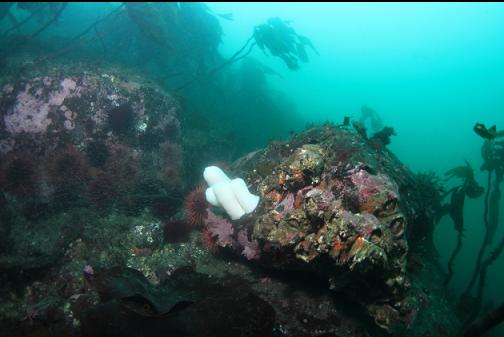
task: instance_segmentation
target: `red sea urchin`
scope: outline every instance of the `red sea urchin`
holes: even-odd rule
[[[159,177],[162,182],[171,189],[179,189],[183,185],[182,168],[182,150],[180,145],[172,142],[165,142],[160,144],[159,151],[160,160],[162,167]]]
[[[204,228],[201,232],[200,235],[200,239],[201,243],[208,251],[212,253],[216,253],[218,248],[217,241],[217,240],[212,234],[209,230],[208,228]]]
[[[76,191],[83,187],[87,184],[89,176],[89,166],[84,156],[76,146],[72,145],[68,145],[58,151],[50,158],[46,168],[49,180],[54,187],[67,191]]]
[[[190,228],[185,221],[181,220],[174,219],[176,220],[171,220],[164,222],[163,228],[164,238],[164,242],[169,243],[175,243],[186,242],[189,240]]]
[[[0,167],[0,191],[4,191],[13,195],[20,196],[27,196],[33,194],[37,188],[37,186],[39,179],[39,171],[37,163],[33,160],[33,156],[28,154],[23,154],[19,155],[13,155],[6,159]]]
[[[186,196],[184,204],[186,219],[189,225],[193,227],[202,227],[207,216],[207,210],[208,204],[205,197],[205,187],[202,183],[194,189]]]

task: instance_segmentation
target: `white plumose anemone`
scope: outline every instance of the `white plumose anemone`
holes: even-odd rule
[[[239,178],[231,180],[218,166],[210,166],[205,169],[203,175],[205,180],[209,186],[205,193],[207,201],[212,205],[218,207],[223,207],[232,220],[236,220],[240,218],[244,215],[252,212],[257,206],[259,202],[259,197],[250,193],[243,179]]]

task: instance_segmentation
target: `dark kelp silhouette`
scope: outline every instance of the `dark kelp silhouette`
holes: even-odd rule
[[[470,164],[466,160],[466,165],[458,166],[447,171],[445,175],[447,179],[455,178],[462,179],[463,181],[462,185],[453,188],[446,193],[444,197],[451,194],[451,197],[449,207],[449,214],[454,224],[454,228],[457,232],[457,244],[449,259],[448,266],[448,273],[443,283],[446,289],[453,275],[453,264],[462,247],[462,241],[464,229],[464,218],[463,216],[465,197],[473,198],[477,198],[484,193],[484,188],[478,184],[474,177],[474,171]]]
[[[203,3],[126,3],[110,6],[110,10],[98,16],[90,25],[74,36],[61,36],[51,42],[51,53],[46,53],[33,61],[31,68],[58,57],[84,49],[96,52],[101,48],[103,60],[110,58],[116,60],[122,54],[124,62],[135,63],[140,54],[144,65],[155,61],[158,67],[165,70],[159,80],[180,79],[177,83],[182,83],[195,77],[200,78],[223,60],[218,51],[218,46],[221,41],[222,31],[219,20],[222,16],[214,13]],[[53,27],[66,7],[68,3],[29,3],[22,8],[34,14],[11,26],[7,30],[1,33],[2,43],[0,50],[2,58],[14,56],[17,52],[35,48],[42,39],[38,39],[43,32]],[[34,33],[26,32],[19,29],[25,22],[40,18],[40,13],[44,13],[44,19]],[[13,8],[13,4],[0,6],[0,20],[7,21]],[[141,51],[138,55],[126,52],[135,49]],[[230,15],[224,15],[224,19],[229,19]],[[22,3],[17,4],[18,9]]]
[[[127,14],[130,19],[137,27],[141,33],[143,35],[148,39],[160,45],[165,45],[168,43],[168,39],[164,30],[162,23],[162,19],[160,11],[154,6],[148,3],[138,2],[124,2]]]
[[[299,70],[299,60],[306,62],[309,60],[306,52],[306,47],[310,47],[317,55],[318,53],[313,44],[308,38],[297,33],[287,22],[277,18],[271,18],[264,24],[256,26],[252,35],[240,49],[229,58],[216,67],[205,73],[188,81],[175,90],[182,90],[197,81],[210,76],[216,73],[225,67],[245,58],[250,54],[256,45],[264,51],[280,58],[284,61],[290,70]]]
[[[256,26],[254,30],[254,38],[257,45],[266,53],[268,50],[271,55],[279,57],[285,62],[289,69],[294,70],[299,69],[299,60],[306,62],[308,61],[308,56],[306,51],[306,47],[310,47],[315,53],[318,53],[312,43],[307,37],[297,34],[293,28],[286,22],[277,17],[268,20],[267,23]]]
[[[488,128],[482,123],[476,123],[473,129],[476,133],[477,134],[481,137],[488,140],[492,140],[496,138],[503,137],[504,135],[504,131],[501,131],[497,132],[496,127],[496,125],[491,126],[493,127]]]
[[[19,23],[15,17],[11,12],[10,10],[14,2],[2,2],[4,3],[0,3],[0,21],[4,19],[4,18],[8,18],[11,22],[13,24],[13,28],[19,25]]]
[[[42,24],[40,27],[30,34],[26,36],[22,36],[21,38],[14,37],[11,42],[12,44],[7,52],[12,53],[34,39],[52,25],[57,22],[62,13],[67,6],[68,2],[56,2],[52,3],[48,2],[27,2],[29,3],[18,2],[17,7],[28,11],[32,14],[28,18],[20,22],[18,22],[14,15],[10,11],[10,9],[14,3],[7,3],[0,7],[0,21],[4,17],[8,17],[14,25],[2,34],[5,35],[15,29],[19,29],[21,25],[29,21],[33,17],[37,17]]]
[[[460,337],[476,337],[481,336],[488,332],[493,328],[504,321],[504,304],[501,304],[498,308],[489,312],[483,316],[475,320],[465,327],[459,334]]]
[[[481,245],[473,273],[469,283],[465,291],[460,297],[458,305],[458,312],[466,324],[475,319],[480,311],[482,302],[488,268],[498,259],[504,249],[504,235],[494,250],[485,258],[486,251],[493,241],[498,226],[499,218],[499,204],[501,197],[500,186],[503,180],[504,172],[504,142],[499,142],[495,141],[496,135],[495,128],[486,129],[483,124],[477,123],[474,129],[480,136],[486,139],[481,151],[484,162],[480,169],[488,172],[487,179],[487,191],[485,195],[483,220],[485,225],[485,236]],[[472,295],[472,290],[477,283],[476,297]]]
[[[384,128],[379,131],[377,131],[374,135],[369,138],[368,143],[371,146],[377,150],[381,150],[382,149],[386,146],[390,144],[391,140],[390,139],[391,136],[396,136],[395,130],[393,128],[385,126]]]

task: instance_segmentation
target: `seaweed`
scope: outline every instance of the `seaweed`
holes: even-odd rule
[[[177,88],[176,91],[184,89],[198,80],[207,78],[228,66],[247,57],[256,45],[266,53],[267,50],[271,55],[281,58],[290,70],[299,70],[299,60],[307,63],[308,59],[305,47],[310,47],[314,52],[318,54],[312,42],[306,37],[298,34],[287,22],[277,17],[268,19],[267,23],[256,26],[252,35],[241,48],[236,51],[232,56],[214,68],[202,74],[191,79]]]
[[[197,273],[191,266],[176,269],[167,280],[158,286],[152,285],[139,271],[129,268],[115,268],[99,270],[87,277],[100,296],[101,302],[85,311],[82,323],[83,336],[167,336],[188,337],[192,336],[223,337],[238,337],[271,336],[275,318],[275,312],[269,304],[256,295],[244,280],[229,276],[223,279],[211,280],[205,275]]]
[[[290,70],[299,70],[299,60],[306,62],[309,60],[306,52],[306,47],[310,48],[316,53],[318,53],[313,44],[307,37],[298,34],[289,24],[289,23],[277,17],[271,18],[264,24],[259,25],[255,27],[253,36],[259,48],[265,52],[268,51],[271,55],[279,57],[283,60]]]
[[[463,215],[464,211],[464,205],[465,197],[473,198],[477,198],[483,194],[484,188],[479,185],[475,179],[474,172],[470,163],[466,160],[464,165],[455,167],[445,172],[446,179],[457,178],[464,180],[461,186],[455,187],[448,191],[445,195],[446,196],[451,194],[451,199],[449,207],[449,214],[454,224],[454,227],[457,232],[457,244],[449,259],[448,266],[448,273],[444,281],[444,286],[446,289],[453,275],[453,264],[458,254],[462,248],[462,238],[464,230],[464,219]]]
[[[460,337],[478,337],[483,335],[488,332],[493,328],[504,321],[504,304],[501,304],[498,308],[487,313],[483,316],[477,319],[476,319],[467,326],[459,333]]]

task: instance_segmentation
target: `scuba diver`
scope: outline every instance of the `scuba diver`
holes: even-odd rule
[[[367,120],[370,120],[370,125],[373,132],[378,132],[383,129],[383,124],[381,119],[377,112],[366,105],[365,105],[361,107],[361,112],[360,123],[365,124]]]

